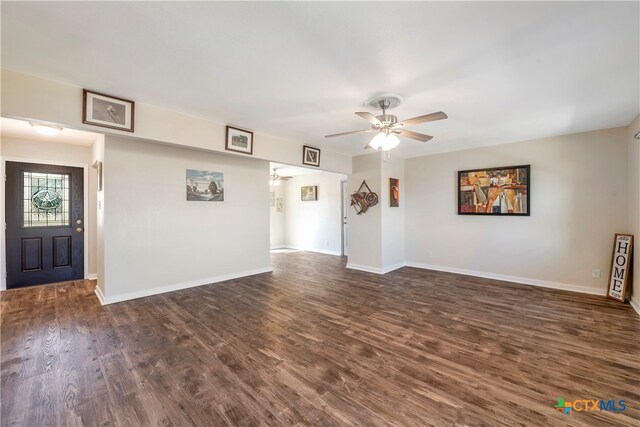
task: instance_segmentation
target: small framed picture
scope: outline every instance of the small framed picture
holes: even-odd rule
[[[186,201],[224,201],[224,174],[221,172],[217,172],[198,170],[186,169]]]
[[[320,149],[304,145],[303,148],[303,157],[302,164],[318,167],[320,166]]]
[[[317,186],[304,186],[302,187],[301,188],[301,201],[317,201]]]
[[[91,166],[97,170],[97,178],[98,182],[97,187],[97,191],[102,191],[103,187],[103,179],[102,166],[102,162],[97,160]]]
[[[135,102],[133,101],[109,95],[99,93],[83,89],[83,112],[82,123],[130,132],[134,132],[134,122]]]
[[[238,152],[251,155],[253,154],[253,132],[236,128],[230,126],[226,126],[226,140],[225,149],[229,151]]]
[[[400,207],[400,186],[399,179],[393,178],[389,178],[389,207]]]

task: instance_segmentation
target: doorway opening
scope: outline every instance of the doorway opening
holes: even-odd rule
[[[283,250],[302,250],[339,256],[343,255],[343,205],[342,188],[347,176],[342,174],[323,171],[313,168],[304,168],[275,163],[271,163],[270,189],[271,193],[270,210],[270,241],[272,251]]]
[[[104,136],[94,133],[63,128],[58,135],[40,135],[28,121],[5,118],[1,118],[2,129],[0,143],[2,169],[6,177],[0,202],[0,217],[6,226],[0,244],[2,263],[0,290],[96,278],[96,263],[97,173],[90,166],[94,161],[94,144]]]

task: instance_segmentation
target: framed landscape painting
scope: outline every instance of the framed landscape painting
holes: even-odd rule
[[[317,201],[317,186],[305,186],[301,187],[301,200],[304,201]]]
[[[253,132],[237,128],[230,126],[226,126],[226,135],[225,150],[232,151],[252,155],[253,153]]]
[[[224,173],[207,171],[186,169],[186,193],[187,201],[224,201]]]
[[[519,166],[512,166],[458,171],[458,215],[522,216],[530,216],[530,165],[523,165]]]

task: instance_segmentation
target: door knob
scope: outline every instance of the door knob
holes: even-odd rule
[[[74,230],[79,233],[83,231],[84,230],[80,227],[78,227]]]

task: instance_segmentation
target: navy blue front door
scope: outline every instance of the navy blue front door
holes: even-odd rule
[[[80,279],[84,278],[84,244],[83,169],[79,168],[27,163],[6,162],[6,198],[5,202],[7,270],[7,289]]]

